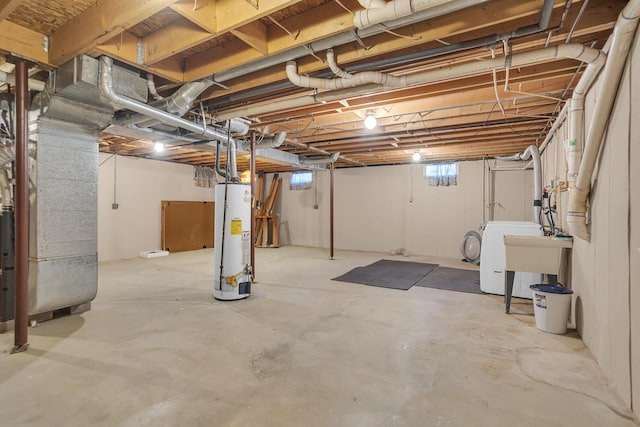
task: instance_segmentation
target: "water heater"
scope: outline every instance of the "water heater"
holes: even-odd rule
[[[219,300],[236,300],[248,297],[251,291],[250,253],[251,249],[251,196],[250,185],[238,183],[219,183],[215,189],[215,220],[214,243],[214,297]]]

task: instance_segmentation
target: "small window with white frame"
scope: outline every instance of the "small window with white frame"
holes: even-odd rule
[[[429,181],[429,185],[436,186],[446,186],[457,185],[457,180],[458,170],[456,162],[449,162],[445,163],[429,163],[424,165],[424,175]]]
[[[310,189],[313,182],[313,172],[309,170],[304,170],[302,171],[296,171],[291,173],[290,184],[290,190],[299,190]]]

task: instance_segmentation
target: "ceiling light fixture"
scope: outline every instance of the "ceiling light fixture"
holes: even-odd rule
[[[156,142],[154,145],[154,150],[159,153],[164,151],[164,144],[160,142]]]
[[[420,161],[421,157],[421,155],[419,151],[415,151],[412,156],[413,161],[417,162]]]
[[[368,111],[364,120],[364,124],[365,128],[370,130],[375,128],[377,124],[377,120],[372,111]]]

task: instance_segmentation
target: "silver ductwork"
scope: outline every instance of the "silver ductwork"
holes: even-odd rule
[[[301,164],[306,166],[313,165],[325,165],[333,163],[338,160],[340,153],[338,152],[339,153],[335,153],[330,156],[321,158],[301,158],[300,162]]]
[[[82,55],[62,66],[51,74],[45,90],[34,101],[31,107],[30,145],[35,146],[30,177],[34,189],[30,195],[29,274],[29,314],[37,314],[88,303],[95,297],[97,290],[97,230],[98,133],[110,122],[114,111],[111,105],[100,98],[98,88],[98,61]],[[134,73],[117,67],[114,71],[114,91],[146,102],[146,82]]]

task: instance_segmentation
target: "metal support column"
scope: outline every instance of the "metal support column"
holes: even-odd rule
[[[333,260],[334,258],[334,165],[333,161],[330,165],[330,259]]]
[[[252,130],[250,144],[250,174],[251,196],[251,222],[250,251],[251,273],[251,280],[255,282],[255,232],[256,210],[256,193],[255,195],[256,187],[255,181],[256,173],[255,155],[256,147],[256,132]]]
[[[15,329],[13,353],[25,351],[28,347],[28,232],[29,220],[28,153],[28,103],[29,99],[28,86],[28,66],[26,62],[19,60],[16,64],[15,72],[16,79],[16,153],[15,168],[16,172],[15,213],[16,232],[15,237],[15,264],[16,278],[15,301]]]

